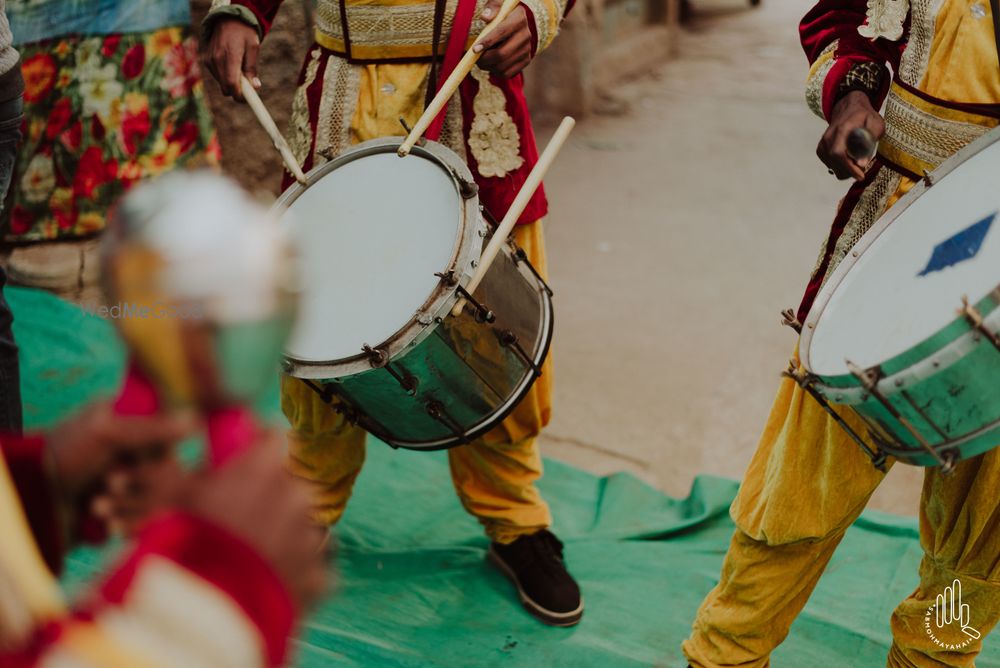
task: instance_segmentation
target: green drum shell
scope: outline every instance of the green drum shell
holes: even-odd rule
[[[1000,351],[964,317],[959,317],[927,340],[878,366],[881,378],[875,388],[944,460],[959,461],[985,452],[1000,444]],[[940,463],[882,402],[865,389],[860,380],[851,374],[831,376],[816,375],[813,387],[831,403],[851,406],[868,424],[872,438],[884,452],[906,463],[923,466],[934,466]],[[984,318],[986,329],[1000,334],[1000,286],[973,306]]]
[[[527,260],[517,256],[512,248],[505,248],[498,256],[473,296],[478,303],[486,305],[495,316],[493,323],[481,322],[469,304],[460,316],[444,316],[428,334],[382,367],[348,376],[322,381],[363,428],[392,446],[431,451],[456,446],[471,441],[499,424],[526,394],[537,377],[549,349],[553,324],[552,300],[545,284],[535,275]]]

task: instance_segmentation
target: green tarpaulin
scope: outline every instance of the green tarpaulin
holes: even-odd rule
[[[587,607],[583,623],[572,629],[547,628],[534,620],[517,604],[510,584],[485,563],[486,542],[475,521],[463,512],[452,490],[444,454],[395,451],[375,441],[369,444],[368,459],[345,519],[335,530],[341,547],[332,570],[336,588],[309,618],[304,638],[298,645],[299,666],[684,666],[679,647],[701,598],[715,584],[733,526],[726,512],[737,487],[736,482],[707,476],[696,479],[687,498],[673,499],[626,474],[600,478],[559,462],[548,461],[541,489],[552,507],[557,534],[565,541],[568,560],[584,591]],[[920,553],[915,521],[869,512],[852,527],[791,634],[772,659],[775,667],[882,666],[889,642],[889,616],[896,603],[914,589]],[[26,422],[32,427],[47,426],[94,397],[112,395],[121,376],[123,352],[110,324],[36,291],[7,289],[17,319],[15,330],[21,348]],[[74,590],[112,554],[83,548],[72,555],[66,585]],[[977,665],[1000,667],[1000,647],[989,641]],[[277,420],[275,389],[261,410]]]

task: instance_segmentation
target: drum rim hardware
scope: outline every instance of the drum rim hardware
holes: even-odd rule
[[[939,331],[945,331],[964,319],[970,326],[969,330],[935,351],[923,354],[921,348],[926,347],[926,341],[900,353],[878,366],[890,366],[898,359],[922,355],[920,361],[908,365],[895,373],[881,374],[878,383],[878,390],[887,396],[906,389],[921,381],[946,370],[978,346],[983,338],[996,345],[995,341],[1000,337],[1000,285],[983,299],[980,304],[994,302],[998,304],[984,316],[976,306],[968,306],[969,311],[976,313],[982,327],[978,327],[969,318],[964,308],[958,311],[962,318],[957,318]],[[864,403],[871,393],[862,386],[855,385],[842,387],[839,382],[855,374],[849,373],[832,375],[816,374],[816,384],[824,395],[838,404],[855,405]],[[967,299],[963,297],[963,303],[968,304]]]
[[[446,147],[435,142],[426,142],[413,148],[411,156],[425,158],[440,167],[450,178],[458,195],[460,209],[459,234],[446,268],[435,274],[441,281],[429,294],[426,300],[398,330],[385,340],[372,344],[373,348],[385,350],[391,358],[423,341],[433,329],[431,325],[445,317],[462,297],[454,287],[467,284],[475,269],[473,263],[486,226],[480,215],[477,197],[463,195],[463,183],[475,183],[471,173],[462,159]],[[306,185],[295,183],[280,196],[271,209],[279,217],[311,186],[328,174],[356,160],[379,154],[394,155],[401,142],[402,137],[383,137],[357,144],[334,159],[317,166],[308,172]],[[310,360],[302,359],[286,351],[281,365],[285,372],[299,378],[321,380],[351,375],[371,368],[368,355],[362,346],[356,355],[334,360]]]
[[[817,295],[803,324],[799,355],[805,368],[811,368],[809,356],[811,340],[819,319],[834,292],[860,257],[891,224],[897,219],[924,193],[945,176],[954,170],[967,160],[1000,140],[1000,129],[988,133],[970,143],[914,184],[912,188],[881,217],[872,226],[851,250],[835,269]]]
[[[852,410],[868,424],[870,437],[882,452],[908,464],[940,466],[947,474],[960,459],[985,452],[1000,441],[1000,419],[987,412],[949,426],[948,396],[956,396],[967,389],[956,377],[954,369],[970,355],[976,355],[976,364],[985,359],[992,366],[993,351],[1000,353],[1000,284],[989,290],[974,304],[964,295],[955,318],[914,345],[869,368],[862,368],[847,361],[848,373],[813,374],[810,358],[812,340],[827,305],[858,260],[892,224],[924,193],[957,167],[1000,140],[1000,130],[995,130],[972,142],[914,185],[906,195],[873,225],[834,271],[816,298],[803,326],[791,311],[783,312],[785,324],[801,332],[799,355],[810,393],[830,413],[830,401]],[[930,390],[922,406],[916,398],[925,399],[915,388],[932,377],[950,371],[951,375],[942,376],[946,385],[935,393],[933,383],[922,385]],[[983,391],[981,382],[970,387]],[[940,400],[945,408],[934,408]],[[856,435],[848,431],[852,439],[857,441]]]
[[[881,446],[881,442],[870,430],[869,435],[876,444],[870,445],[839,415],[820,393],[814,388],[817,378],[808,372],[794,358],[789,361],[789,367],[781,374],[793,380],[815,400],[821,407],[848,435],[851,439],[865,454],[876,468],[883,473],[887,472],[886,455]]]

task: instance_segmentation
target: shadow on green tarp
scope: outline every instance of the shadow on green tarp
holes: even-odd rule
[[[299,666],[684,666],[679,647],[700,601],[715,583],[733,526],[726,511],[737,489],[736,482],[708,476],[696,478],[687,499],[672,499],[625,473],[601,478],[549,459],[541,488],[553,511],[556,531],[565,543],[569,563],[584,589],[587,609],[583,622],[573,630],[543,627],[520,608],[509,583],[485,563],[486,540],[473,519],[463,512],[451,488],[445,454],[395,451],[373,440],[349,510],[336,532],[340,545],[334,577],[336,589],[311,616],[298,650]],[[919,551],[915,521],[869,512],[852,527],[788,639],[772,658],[775,667],[854,666],[885,666],[891,609],[916,586]],[[31,427],[49,425],[96,397],[113,395],[123,370],[123,351],[110,324],[35,290],[7,289],[16,317],[15,333],[21,348],[26,423]],[[71,557],[65,584],[74,592],[114,551],[79,549]],[[977,665],[1000,666],[1000,648],[990,643]],[[278,420],[276,386],[260,408],[269,419]]]

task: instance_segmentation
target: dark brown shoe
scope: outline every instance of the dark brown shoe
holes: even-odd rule
[[[563,556],[563,545],[551,532],[543,529],[533,534],[522,536],[508,544],[491,543],[488,557],[514,584],[523,605],[531,614],[546,624],[565,627],[577,624],[583,616],[584,604],[578,585],[566,568]]]

